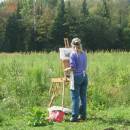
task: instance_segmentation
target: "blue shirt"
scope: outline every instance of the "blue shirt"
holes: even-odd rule
[[[80,75],[83,74],[84,71],[86,71],[87,61],[87,57],[85,52],[78,53],[74,51],[70,54],[70,66],[73,70],[74,68],[74,76]]]

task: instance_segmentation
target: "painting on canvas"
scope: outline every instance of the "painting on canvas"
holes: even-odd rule
[[[63,60],[69,59],[70,53],[72,52],[72,48],[59,48],[60,54],[60,59]]]

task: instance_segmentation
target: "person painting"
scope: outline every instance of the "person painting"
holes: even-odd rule
[[[71,44],[73,50],[71,54],[70,55],[70,66],[63,71],[67,72],[71,72],[73,73],[74,81],[74,86],[70,86],[71,95],[72,103],[72,117],[70,119],[71,122],[78,122],[80,120],[85,120],[87,117],[87,111],[86,113],[87,107],[87,90],[88,80],[86,72],[87,63],[87,59],[86,54],[82,49],[81,40],[78,38],[73,38]]]

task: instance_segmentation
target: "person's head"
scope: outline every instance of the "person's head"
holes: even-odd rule
[[[73,38],[71,44],[72,47],[75,51],[80,52],[82,51],[82,47],[81,40],[80,39],[76,37],[77,38]]]

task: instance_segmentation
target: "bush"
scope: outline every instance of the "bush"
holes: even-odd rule
[[[31,112],[29,113],[27,119],[28,117],[28,125],[31,126],[35,126],[33,127],[40,126],[46,126],[54,123],[48,121],[47,117],[47,113],[44,109],[44,111],[39,108],[33,108]]]

